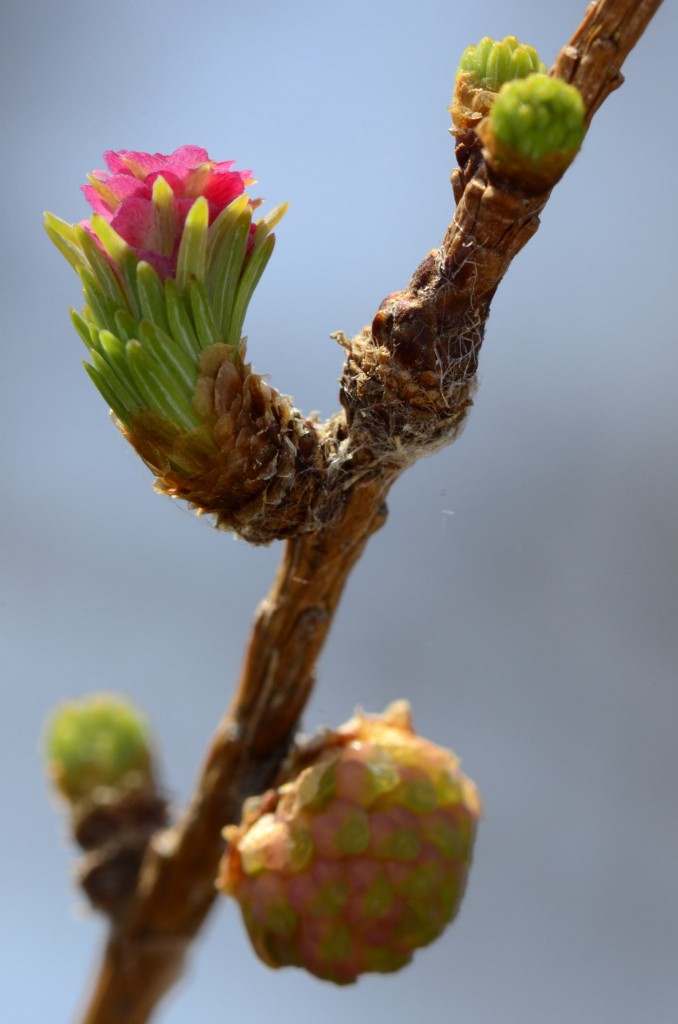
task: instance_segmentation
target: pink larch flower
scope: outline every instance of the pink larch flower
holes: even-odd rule
[[[83,186],[82,190],[95,213],[101,215],[140,258],[151,264],[163,279],[176,275],[177,257],[186,217],[196,199],[203,195],[208,202],[209,224],[254,181],[250,171],[232,171],[234,161],[215,162],[210,159],[205,149],[195,146],[182,146],[169,155],[125,151],[107,151],[104,155],[109,171],[97,170],[88,176],[90,184]],[[154,185],[160,177],[169,186],[167,201],[160,206],[153,202]],[[259,206],[259,200],[250,200],[251,207]],[[83,226],[91,231],[90,221],[84,221]],[[252,224],[249,247],[256,227]]]
[[[72,320],[91,357],[85,369],[110,407],[124,435],[156,475],[156,489],[217,517],[217,524],[257,544],[284,538],[316,526],[305,518],[314,504],[308,493],[321,486],[323,458],[313,421],[308,421],[248,363],[243,328],[248,305],[275,246],[273,229],[287,210],[286,202],[253,222],[253,211],[260,203],[245,191],[253,180],[249,171],[233,171],[233,161],[213,162],[203,148],[185,145],[169,155],[124,151],[105,153],[108,171],[95,170],[83,190],[94,211],[88,221],[72,225],[50,214],[44,215],[47,234],[80,276],[86,305],[80,314],[72,310]]]

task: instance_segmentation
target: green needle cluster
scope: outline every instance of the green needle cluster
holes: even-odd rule
[[[485,37],[476,45],[469,46],[462,55],[457,73],[467,73],[486,89],[498,91],[503,84],[511,80],[524,78],[534,72],[546,72],[545,66],[540,60],[535,48],[526,44],[521,44],[515,36],[508,36],[500,41]]]
[[[179,246],[176,277],[163,280],[151,264],[139,259],[105,219],[95,214],[91,219],[92,234],[80,225],[71,225],[48,213],[44,221],[48,234],[80,275],[86,303],[81,315],[72,310],[72,320],[89,353],[91,363],[84,364],[91,378],[124,427],[141,411],[155,412],[188,432],[202,423],[192,404],[202,351],[219,342],[233,348],[235,362],[248,303],[271,255],[276,240],[271,231],[286,211],[286,203],[258,221],[252,233],[252,208],[245,193],[237,198],[209,225],[209,206],[205,197],[198,198],[189,210]],[[170,187],[161,176],[154,183],[153,200],[160,221],[173,200]]]

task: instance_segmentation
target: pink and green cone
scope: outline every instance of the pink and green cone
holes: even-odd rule
[[[234,171],[232,161],[213,162],[200,147],[185,146],[168,155],[123,151],[105,153],[108,171],[94,171],[83,190],[94,211],[89,220],[71,225],[48,213],[44,221],[49,236],[80,276],[86,304],[81,314],[72,311],[73,322],[88,351],[87,371],[109,406],[121,431],[156,475],[156,490],[185,500],[201,512],[215,514],[218,524],[258,544],[289,535],[296,505],[291,493],[298,472],[308,471],[315,449],[314,425],[301,418],[288,399],[272,389],[247,361],[242,329],[248,304],[275,245],[274,227],[286,210],[286,203],[253,223],[252,214],[261,200],[252,200],[244,190],[253,181],[249,171]]]
[[[239,902],[248,933],[259,957],[271,967],[298,966],[323,979],[347,985],[366,972],[394,972],[409,962],[415,950],[432,942],[456,915],[464,892],[481,805],[475,785],[461,772],[455,755],[413,734],[408,704],[397,701],[382,716],[369,717],[359,714],[336,732],[327,734],[300,751],[293,780],[246,804],[242,824],[224,830],[228,844],[217,885]]]

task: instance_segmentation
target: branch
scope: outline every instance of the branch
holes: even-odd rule
[[[594,0],[589,6],[584,19],[567,46],[560,51],[550,73],[577,87],[583,98],[587,113],[587,125],[607,97],[624,82],[621,67],[661,4],[662,0]]]
[[[323,426],[326,457],[325,501],[336,510],[329,524],[286,543],[281,565],[271,591],[257,611],[237,691],[208,752],[192,801],[183,818],[172,829],[157,833],[148,850],[135,894],[112,928],[91,999],[81,1018],[84,1024],[144,1024],[182,970],[186,952],[205,919],[215,898],[214,880],[223,848],[222,827],[239,820],[243,799],[271,785],[287,753],[313,685],[315,666],[349,575],[370,537],[385,521],[385,500],[393,480],[419,456],[455,439],[472,404],[478,357],[491,300],[513,257],[535,232],[548,195],[525,195],[491,180],[478,148],[460,146],[461,168],[453,177],[458,207],[440,248],[426,256],[406,290],[386,299],[371,325],[352,340],[337,336],[347,353],[341,387],[343,412]],[[660,0],[603,0],[591,4],[582,23],[550,72],[576,85],[584,97],[588,121],[607,96],[622,83],[621,65],[660,5]]]
[[[271,784],[290,745],[314,681],[314,668],[349,574],[371,535],[386,521],[385,498],[390,482],[378,477],[359,482],[347,491],[342,513],[331,528],[286,543],[283,559],[271,591],[257,611],[237,693],[213,740],[192,802],[182,821],[169,831],[159,834],[148,853],[135,902],[111,934],[92,1001],[83,1019],[86,1024],[140,1024],[147,1020],[157,1002],[179,974],[186,951],[206,917],[215,896],[214,882],[223,848],[221,832],[225,824],[239,821],[242,802],[250,794],[262,792]]]

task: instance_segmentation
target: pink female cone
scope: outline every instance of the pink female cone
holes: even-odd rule
[[[323,979],[346,985],[365,972],[394,972],[409,962],[415,950],[432,942],[456,915],[463,897],[481,805],[475,785],[461,773],[455,755],[413,734],[408,705],[398,701],[380,717],[357,716],[335,733],[328,733],[300,754],[302,769],[291,781],[246,804],[242,825],[224,830],[228,844],[217,883],[222,891],[238,900],[254,948],[263,961],[273,967],[300,966]]]
[[[154,473],[156,490],[186,501],[200,512],[215,515],[217,524],[256,544],[297,534],[314,526],[306,521],[322,460],[314,423],[304,417],[247,362],[243,326],[248,304],[274,248],[273,228],[286,211],[286,203],[253,223],[252,213],[260,204],[243,190],[252,180],[248,171],[233,171],[233,161],[214,162],[201,147],[185,146],[168,155],[126,151],[106,153],[107,171],[94,171],[83,190],[94,211],[89,220],[73,226],[48,213],[44,221],[48,235],[80,275],[86,304],[81,314],[72,312],[72,320],[89,353],[86,370],[110,407],[123,434]]]

